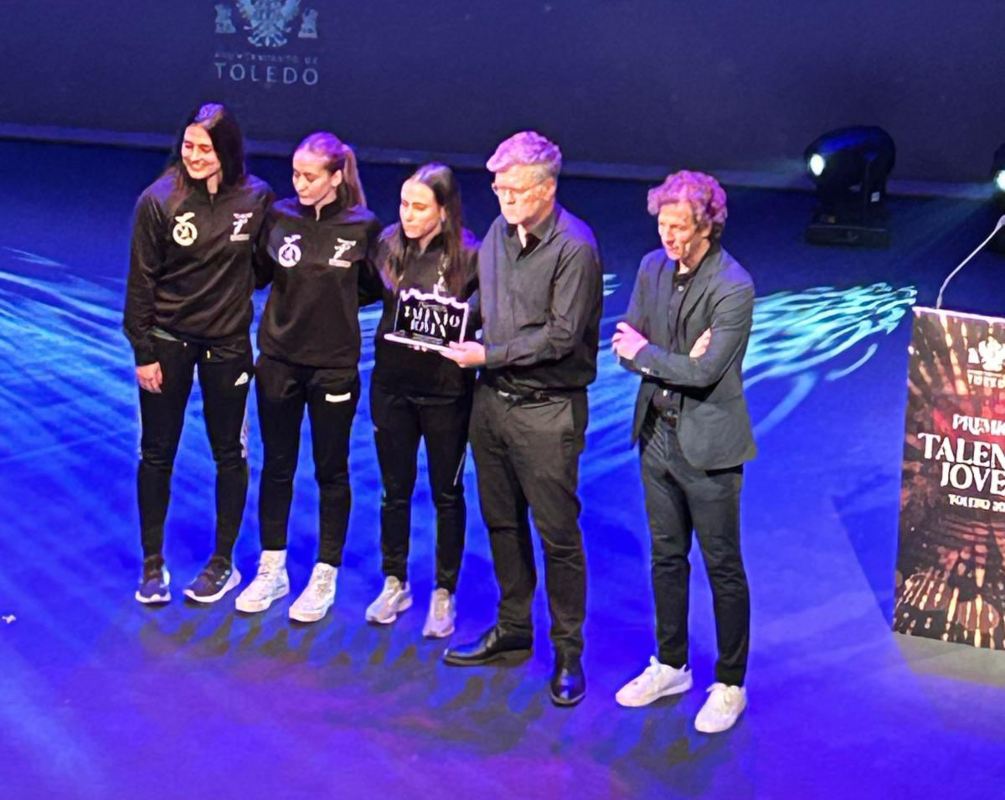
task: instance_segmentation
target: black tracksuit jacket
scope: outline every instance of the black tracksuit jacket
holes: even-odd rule
[[[156,327],[179,339],[211,345],[246,336],[253,316],[251,297],[254,286],[253,250],[273,194],[268,184],[249,174],[234,186],[221,186],[216,195],[209,195],[204,181],[193,182],[171,169],[143,192],[136,203],[123,329],[132,346],[137,366],[156,361],[151,338]]]
[[[258,287],[272,286],[258,333],[259,350],[265,355],[292,364],[317,368],[356,370],[360,356],[361,342],[358,314],[360,305],[380,300],[381,286],[374,257],[381,226],[373,213],[361,206],[344,207],[337,201],[322,207],[319,219],[314,208],[300,204],[296,198],[287,198],[274,204],[267,215],[255,261]]]

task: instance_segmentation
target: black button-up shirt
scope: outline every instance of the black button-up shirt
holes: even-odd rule
[[[680,324],[680,311],[694,277],[712,250],[710,249],[694,269],[681,273],[678,261],[671,275],[666,270],[660,274],[659,281],[670,278],[672,282],[672,291],[666,317],[667,323],[667,338],[663,347],[669,352],[679,352],[679,343],[681,335]],[[681,401],[680,394],[665,386],[654,394],[651,403],[658,412],[679,411]]]
[[[520,395],[543,390],[566,391],[585,387],[595,379],[603,290],[603,274],[597,243],[589,226],[557,204],[552,214],[528,233],[526,245],[521,244],[516,227],[508,225],[502,215],[493,222],[480,248],[478,266],[480,298],[486,359],[483,380],[493,387]]]

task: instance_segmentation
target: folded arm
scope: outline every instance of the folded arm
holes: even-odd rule
[[[711,337],[704,354],[697,357],[678,353],[672,353],[651,343],[641,348],[632,360],[633,368],[637,371],[677,386],[702,388],[710,386],[719,381],[744,348],[748,339],[752,323],[754,292],[752,285],[738,285],[718,299],[712,311],[710,327]]]

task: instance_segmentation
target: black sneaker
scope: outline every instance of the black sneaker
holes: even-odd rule
[[[184,591],[185,596],[197,602],[204,603],[213,603],[222,598],[226,593],[240,584],[241,576],[238,570],[234,568],[231,561],[220,556],[214,556],[199,574]]]
[[[139,587],[135,593],[135,599],[141,603],[148,604],[160,604],[169,602],[171,598],[169,587],[170,576],[164,565],[164,558],[158,554],[144,559],[142,580]]]

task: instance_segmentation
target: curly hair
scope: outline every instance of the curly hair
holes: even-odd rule
[[[714,177],[700,172],[683,170],[671,174],[658,186],[648,191],[647,202],[648,213],[657,217],[661,207],[669,203],[687,202],[691,207],[696,225],[703,226],[706,222],[711,224],[711,240],[716,241],[721,237],[727,217],[726,193]]]
[[[562,166],[562,155],[559,146],[535,131],[523,131],[513,135],[500,143],[492,156],[486,163],[486,168],[493,173],[503,172],[516,165],[536,166],[541,181],[548,178],[557,178]]]

